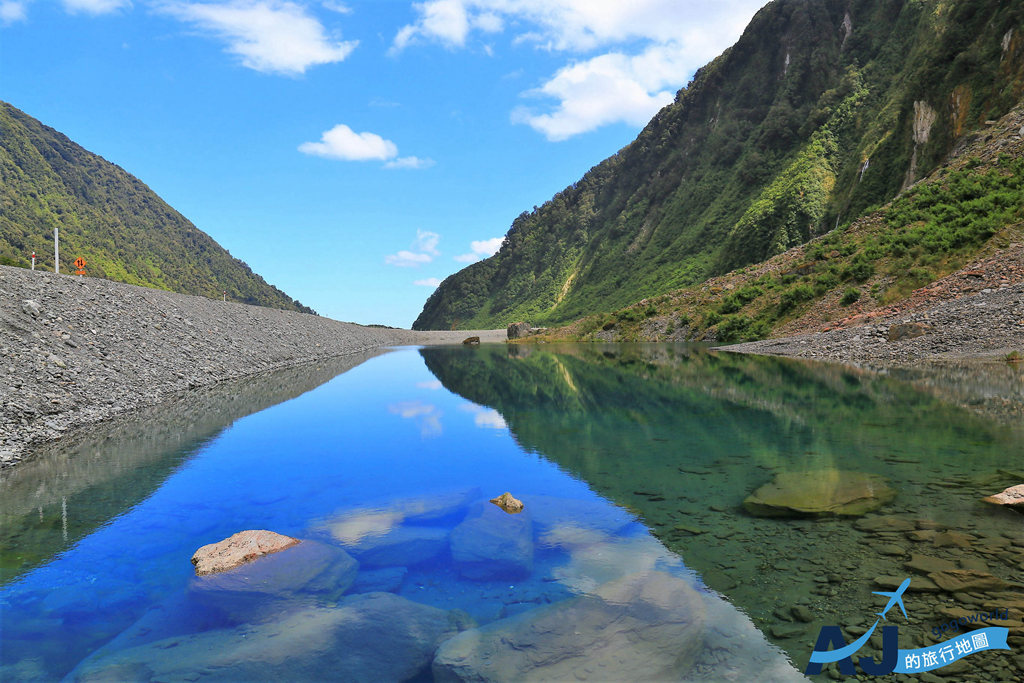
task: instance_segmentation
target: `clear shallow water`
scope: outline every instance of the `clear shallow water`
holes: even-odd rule
[[[604,347],[588,346],[551,349],[404,349],[371,360],[327,381],[336,368],[248,387],[249,401],[220,397],[166,416],[163,426],[94,439],[57,467],[3,481],[2,671],[4,680],[103,674],[116,679],[189,678],[430,679],[435,642],[464,631],[441,649],[438,675],[488,674],[486,661],[514,680],[524,652],[569,666],[546,673],[607,680],[617,668],[668,661],[649,675],[699,680],[798,679],[821,623],[858,627],[874,605],[877,578],[907,575],[916,552],[963,567],[972,562],[1005,583],[997,591],[917,594],[905,638],[923,640],[948,609],[1019,602],[1024,533],[1019,515],[978,504],[977,496],[1003,488],[1024,465],[1020,428],[976,416],[904,381],[853,370],[660,346]],[[887,476],[898,493],[894,502],[860,520],[883,520],[881,527],[859,528],[851,520],[763,519],[742,512],[743,499],[779,472],[810,470],[861,471]],[[268,529],[308,540],[309,557],[281,564],[260,592],[196,582],[189,559],[196,548],[244,529]],[[1014,675],[1014,659],[993,652],[970,659],[980,675]],[[527,503],[526,514],[513,517],[482,501],[508,489]],[[969,534],[964,546],[912,540],[909,534],[920,530]],[[110,452],[123,453],[123,466],[71,467]],[[342,549],[361,561],[358,573],[343,571]]]

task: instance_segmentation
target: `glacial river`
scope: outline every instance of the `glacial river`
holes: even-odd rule
[[[838,626],[848,642],[867,632],[890,593],[907,577],[906,618],[893,607],[884,623],[899,626],[899,648],[927,648],[963,631],[948,626],[963,615],[1003,611],[984,625],[1009,629],[1009,649],[978,652],[933,672],[951,679],[1024,679],[1024,515],[979,500],[1024,479],[1023,373],[1013,367],[892,372],[735,355],[684,345],[590,345],[399,349],[287,371],[190,395],[180,401],[86,432],[3,475],[0,487],[0,680],[619,680],[800,681],[822,626]],[[196,549],[246,529],[266,529],[303,540],[301,544],[223,575],[197,577],[189,560]],[[507,491],[526,504],[523,513],[510,515],[487,500]],[[884,660],[881,631],[858,654]]]

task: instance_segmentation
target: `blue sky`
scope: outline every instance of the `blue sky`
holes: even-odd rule
[[[437,282],[466,265],[495,251],[515,216],[542,203],[634,138],[643,126],[701,66],[734,42],[762,3],[758,0],[380,0],[373,2],[255,0],[0,0],[0,97],[137,176],[175,208],[272,283],[327,317],[408,327]]]

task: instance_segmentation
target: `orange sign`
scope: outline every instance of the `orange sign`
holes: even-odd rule
[[[73,263],[78,269],[84,269],[86,262],[84,258],[78,256]]]

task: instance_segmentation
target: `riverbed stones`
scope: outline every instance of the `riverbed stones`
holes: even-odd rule
[[[857,516],[878,508],[893,499],[896,493],[882,476],[867,473],[827,469],[798,472],[785,472],[777,474],[773,481],[759,488],[744,501],[744,508],[752,515],[764,517],[798,517]]]
[[[912,339],[923,336],[932,330],[932,326],[927,324],[914,322],[912,323],[904,323],[891,325],[888,330],[887,335],[887,341],[892,342],[898,342],[908,339]]]
[[[914,530],[916,527],[916,523],[904,517],[892,515],[882,515],[863,518],[856,521],[854,525],[858,530],[877,533],[882,532],[902,532]]]
[[[402,681],[424,674],[439,643],[457,632],[459,619],[453,619],[451,613],[387,593],[370,593],[346,598],[337,608],[314,607],[293,612],[273,622],[173,636],[156,642],[86,660],[68,679],[80,681],[117,680],[195,680],[199,675],[214,680],[291,680]]]
[[[983,592],[1005,589],[1009,585],[1005,581],[989,573],[968,569],[949,569],[942,571],[932,572],[927,575],[941,590],[948,592],[966,592],[970,591]]]
[[[681,680],[691,671],[704,646],[705,620],[702,596],[684,580],[658,571],[631,575],[600,587],[594,594],[581,596],[519,614],[455,636],[440,647],[432,667],[435,681],[606,680]]]
[[[297,539],[266,530],[246,530],[237,533],[228,538],[218,542],[202,546],[196,551],[191,559],[197,575],[202,575],[229,570],[262,556],[283,550],[299,543]]]
[[[912,570],[921,574],[929,574],[933,572],[942,572],[956,569],[957,567],[955,563],[949,560],[929,556],[917,553],[913,553],[910,560],[903,565]]]
[[[509,514],[488,503],[480,502],[472,506],[465,520],[451,532],[450,545],[453,561],[463,577],[479,580],[517,579],[527,577],[533,569],[534,547],[532,536],[533,527],[530,511],[514,515]]]
[[[501,495],[488,501],[504,510],[505,512],[514,514],[522,512],[524,506],[523,502],[515,498],[508,492],[506,492]]]
[[[1006,488],[1002,492],[983,498],[983,501],[998,505],[1004,505],[1020,511],[1024,512],[1024,483]]]
[[[38,302],[34,300],[29,299],[22,302],[22,311],[33,318],[37,318],[42,314],[42,309]]]

